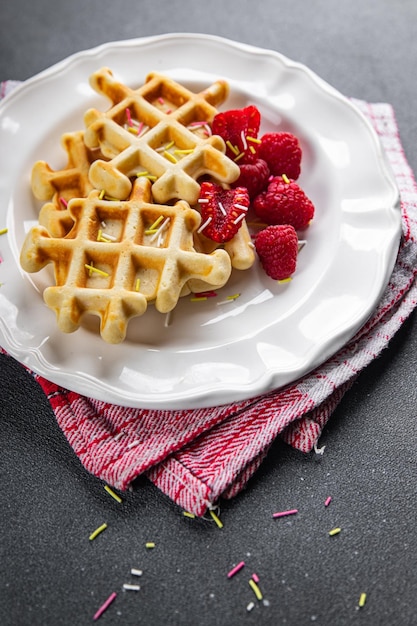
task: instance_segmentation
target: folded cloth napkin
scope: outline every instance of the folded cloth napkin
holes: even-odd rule
[[[49,400],[59,425],[80,461],[89,472],[116,488],[124,491],[138,475],[144,474],[177,504],[190,512],[201,515],[215,506],[220,497],[231,498],[239,492],[258,468],[276,437],[281,436],[290,446],[307,453],[316,446],[323,428],[341,399],[363,369],[378,356],[417,305],[417,290],[415,279],[417,268],[417,186],[401,145],[394,113],[391,106],[383,103],[371,104],[355,99],[354,104],[368,117],[379,135],[400,189],[403,231],[399,254],[389,283],[373,315],[348,344],[316,370],[282,390],[278,390],[247,400],[221,406],[190,410],[152,410],[127,408],[85,397],[60,387],[33,373]],[[4,96],[15,84],[9,81],[1,85],[0,94]]]

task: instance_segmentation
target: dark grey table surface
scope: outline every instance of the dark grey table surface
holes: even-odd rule
[[[297,453],[278,440],[245,491],[231,501],[221,502],[222,531],[209,521],[184,519],[179,508],[144,479],[139,479],[121,507],[104,493],[101,483],[83,469],[56,424],[52,410],[36,382],[11,358],[0,356],[0,625],[6,626],[91,624],[94,613],[113,590],[119,592],[117,600],[99,620],[104,624],[136,625],[237,626],[242,624],[303,625],[314,623],[330,626],[354,624],[407,626],[417,624],[416,469],[416,384],[417,318],[412,314],[381,356],[360,376],[334,413],[320,441],[326,448],[323,456]],[[105,42],[171,32],[206,32],[278,51],[307,65],[345,95],[376,102],[389,102],[394,106],[405,152],[413,171],[417,172],[417,37],[417,3],[413,0],[347,0],[227,2],[218,0],[169,2],[158,0],[151,2],[79,0],[68,2],[6,0],[0,4],[0,79],[24,80],[73,53]],[[248,586],[225,576],[231,564],[242,558],[260,576],[267,603],[258,603],[251,613],[245,609],[254,596]],[[308,512],[279,525],[270,524],[271,508],[287,507],[289,501]],[[131,580],[130,568],[142,568],[141,592],[121,592],[122,584]],[[97,542],[88,542],[88,534],[105,518],[111,527]],[[343,526],[343,535],[329,545],[328,526]],[[324,511],[323,493],[333,495],[332,507]],[[158,549],[145,553],[143,543],[154,540]],[[360,593],[367,592],[366,606],[358,610]]]

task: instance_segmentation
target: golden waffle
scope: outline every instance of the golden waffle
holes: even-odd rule
[[[167,77],[156,73],[149,74],[144,84],[135,90],[116,81],[108,68],[103,68],[91,76],[90,81],[94,89],[112,101],[111,109],[103,113],[94,108],[85,113],[85,144],[91,148],[100,148],[109,162],[99,159],[92,164],[90,170],[90,180],[97,189],[104,189],[109,196],[121,199],[127,198],[131,189],[131,178],[140,175],[148,176],[154,181],[152,191],[155,202],[163,204],[180,198],[192,205],[197,201],[200,189],[198,179],[205,175],[220,183],[231,183],[239,177],[239,166],[225,155],[225,145],[222,138],[210,134],[208,124],[217,112],[216,105],[224,101],[228,93],[228,84],[218,80],[207,89],[196,94]]]
[[[67,209],[67,204],[70,199],[86,197],[93,188],[88,176],[90,166],[93,161],[103,155],[97,150],[91,150],[84,144],[84,130],[62,134],[61,144],[67,155],[67,163],[65,167],[55,171],[44,161],[37,161],[32,170],[31,181],[32,191],[37,199],[48,201],[41,209],[39,217],[39,223],[47,228],[52,236],[63,236],[68,233],[73,225],[73,221]]]
[[[189,287],[193,290],[193,280],[198,287],[221,288],[227,281],[231,272],[230,258],[224,250],[217,250],[209,255],[195,251],[192,237],[200,223],[200,214],[183,201],[179,201],[173,206],[151,204],[151,183],[146,178],[136,181],[129,201],[108,201],[101,199],[98,190],[93,190],[86,199],[72,199],[67,207],[75,225],[65,238],[52,237],[43,226],[35,226],[29,231],[21,251],[21,265],[26,272],[37,272],[49,263],[54,265],[56,285],[45,289],[44,298],[47,305],[56,312],[59,329],[65,332],[74,332],[80,325],[82,316],[87,313],[99,316],[101,337],[109,343],[120,343],[125,337],[129,318],[142,315],[146,311],[148,302],[154,302],[157,310],[163,313],[169,312],[175,307],[180,296]]]
[[[255,250],[250,232],[249,232],[246,220],[242,220],[242,224],[234,237],[223,244],[219,244],[199,233],[195,234],[195,244],[197,249],[202,252],[210,254],[215,250],[223,247],[231,259],[231,264],[234,269],[241,270],[249,269],[254,263],[256,259]]]

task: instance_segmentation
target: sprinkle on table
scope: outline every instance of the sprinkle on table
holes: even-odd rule
[[[248,580],[249,584],[255,594],[256,598],[260,601],[263,599],[263,595],[257,583],[252,578]]]
[[[7,233],[8,232],[8,228],[3,228],[1,229],[0,230],[0,235],[3,235]]]
[[[152,549],[156,547],[154,546],[157,545],[153,542],[146,542],[145,546],[147,550],[148,549]]]
[[[106,529],[107,529],[107,525],[108,524],[104,523],[103,524],[90,534],[89,539],[91,541],[93,540],[101,533]]]
[[[212,518],[215,522],[219,529],[223,528],[223,524],[219,518],[213,510],[210,510],[210,514]]]
[[[336,527],[329,531],[329,535],[332,536],[339,534],[341,532],[341,528],[340,527]]]
[[[196,517],[195,514],[191,513],[187,511],[183,511],[183,516],[189,518],[194,519]]]
[[[360,596],[358,604],[359,608],[363,608],[365,606],[367,595],[365,592],[362,592]]]
[[[93,618],[94,621],[100,618],[103,613],[105,612],[112,602],[116,599],[117,595],[118,594],[114,591],[97,611],[94,615]]]
[[[133,591],[138,591],[140,590],[140,586],[138,585],[125,583],[124,585],[123,583],[123,588],[124,590]]]
[[[298,513],[298,509],[293,509],[284,511],[280,512],[277,512],[272,515],[273,518],[279,518],[296,514]]]
[[[140,577],[141,576],[143,575],[143,571],[139,569],[133,568],[131,570],[131,575]]]
[[[245,562],[243,561],[240,562],[228,572],[227,577],[230,578],[231,578],[236,574],[245,566]]]
[[[116,493],[107,485],[105,485],[104,488],[107,493],[114,499],[119,503],[122,503],[123,501],[121,497]]]
[[[332,497],[330,496],[328,496],[325,501],[324,504],[325,507],[328,507],[332,500]]]

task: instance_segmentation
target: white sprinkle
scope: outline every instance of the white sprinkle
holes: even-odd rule
[[[247,148],[247,144],[245,135],[243,129],[241,132],[241,135],[242,143],[245,151]]]
[[[166,314],[165,319],[164,326],[167,327],[171,324],[172,312],[173,311],[170,311]]]
[[[197,233],[201,233],[211,221],[212,219],[211,215],[199,228],[197,232]]]
[[[143,572],[143,571],[138,569],[132,568],[131,570],[131,574],[135,576],[142,576]]]
[[[141,441],[140,440],[136,440],[128,444],[128,449],[135,447],[141,443]]]
[[[102,240],[103,239],[105,239],[109,241],[115,241],[118,239],[114,236],[106,233],[101,233]]]
[[[302,251],[300,250],[306,245],[307,241],[305,240],[299,240],[298,243],[298,251]]]
[[[118,434],[113,437],[114,442],[115,441],[117,441],[122,437],[123,437],[125,433],[122,431],[121,430]]]
[[[245,219],[245,214],[243,213],[241,214],[235,219],[233,223],[236,225],[237,224],[242,221],[243,221],[244,217]]]
[[[226,211],[222,203],[219,200],[218,204],[221,211],[224,216],[226,216]]]
[[[209,199],[205,198],[199,198],[198,201],[198,203],[208,203],[209,201]]]
[[[156,240],[155,239],[159,237],[160,235],[167,226],[170,220],[170,217],[167,217],[155,233],[151,238],[150,241],[151,243]]]
[[[102,220],[101,225],[104,229],[105,228],[107,227],[106,223],[103,221]]]
[[[123,584],[123,589],[125,590],[138,591],[140,590],[140,586],[138,585],[127,584]]]
[[[239,209],[245,211],[245,212],[248,211],[248,207],[245,206],[238,203],[234,203],[236,204],[234,206]]]
[[[247,606],[247,608],[246,606],[248,612],[252,611],[255,606],[255,604],[252,600]]]

